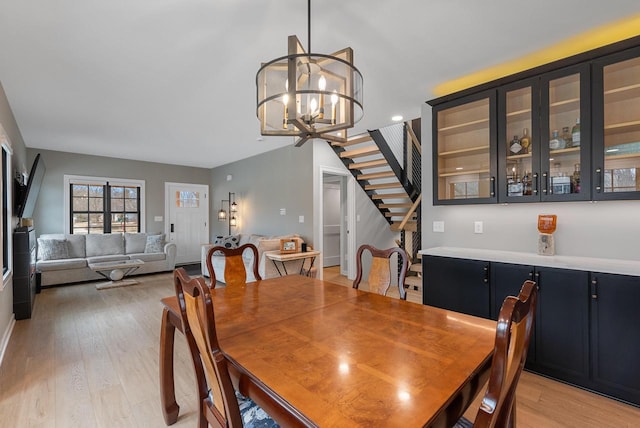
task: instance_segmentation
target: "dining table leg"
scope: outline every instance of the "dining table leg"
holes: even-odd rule
[[[174,343],[176,326],[170,320],[170,311],[165,307],[162,314],[162,318],[160,342],[159,369],[160,381],[161,405],[165,422],[168,425],[172,425],[177,421],[179,412],[179,406],[176,401],[175,395],[174,372]]]

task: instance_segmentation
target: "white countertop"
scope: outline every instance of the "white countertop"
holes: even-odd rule
[[[418,251],[420,254],[458,258],[528,265],[607,273],[640,276],[640,261],[568,256],[544,256],[533,253],[452,247],[433,247]]]

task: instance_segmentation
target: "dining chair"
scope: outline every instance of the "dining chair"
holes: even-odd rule
[[[174,283],[184,331],[194,364],[196,373],[201,410],[199,414],[199,427],[204,428],[208,426],[233,428],[247,426],[274,427],[278,426],[265,411],[248,398],[235,391],[229,371],[228,360],[221,350],[217,339],[214,310],[210,289],[202,277],[191,278],[184,269],[180,268],[174,271]]]
[[[391,283],[391,272],[390,259],[393,254],[397,253],[402,262],[402,266],[398,280],[398,287],[400,299],[406,300],[406,292],[404,288],[404,283],[408,267],[408,255],[402,248],[396,247],[383,250],[374,247],[370,245],[364,244],[359,247],[356,257],[357,263],[357,275],[353,283],[353,288],[358,289],[362,280],[363,272],[363,265],[362,260],[364,251],[367,250],[371,253],[372,259],[368,278],[369,290],[384,295],[386,295]]]
[[[160,300],[163,307],[161,324],[160,347],[160,374],[159,372],[163,416],[167,425],[171,425],[177,421],[180,406],[176,403],[175,394],[173,357],[175,330],[184,333],[184,329],[177,297],[173,295]],[[236,249],[230,249],[222,247],[213,247],[206,257],[211,279],[210,287],[215,287],[216,282],[214,270],[212,269],[211,260],[212,254],[216,251],[220,251],[225,257],[229,263],[225,262],[225,278],[228,286],[241,285],[246,283],[246,272],[242,258],[242,254],[247,247],[254,252],[254,262],[252,267],[256,279],[261,279],[257,269],[257,248],[251,244],[246,244]]]
[[[258,251],[255,245],[248,243],[235,248],[228,248],[221,246],[212,247],[208,252],[206,259],[207,268],[211,279],[212,286],[216,285],[216,278],[215,271],[213,267],[213,256],[223,255],[225,260],[224,269],[224,281],[229,286],[246,284],[247,276],[243,256],[244,251],[248,249],[253,252],[253,260],[251,268],[257,281],[262,279],[258,272]]]
[[[488,386],[475,419],[473,423],[463,417],[456,423],[455,428],[473,428],[514,427],[516,423],[516,387],[524,366],[534,321],[537,296],[537,287],[535,282],[528,280],[523,285],[518,297],[509,296],[505,299],[501,308],[497,324],[493,358],[489,376]]]

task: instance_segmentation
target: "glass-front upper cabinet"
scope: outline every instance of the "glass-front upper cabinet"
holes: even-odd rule
[[[539,173],[540,167],[539,134],[539,118],[538,114],[539,98],[539,79],[538,78],[503,87],[498,90],[498,172],[498,202],[524,202],[539,201]]]
[[[594,151],[593,164],[594,174],[593,199],[638,199],[640,195],[640,49],[633,49],[622,53],[610,56],[594,63],[594,132]]]
[[[540,201],[590,200],[590,154],[591,147],[590,124],[590,91],[589,64],[585,64],[544,74],[541,79],[540,152]],[[580,126],[586,122],[587,126]]]
[[[434,107],[433,142],[434,205],[443,204],[488,203],[496,201],[496,153],[495,148],[496,134],[495,107],[496,99],[495,90],[439,105]]]

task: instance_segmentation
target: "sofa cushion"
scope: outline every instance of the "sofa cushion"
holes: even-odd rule
[[[124,242],[122,234],[118,233],[114,233],[112,234],[90,234],[86,235],[86,256],[91,257],[107,255],[119,255],[124,254]]]
[[[159,253],[140,253],[130,254],[128,255],[131,260],[137,259],[146,262],[161,261],[166,260],[166,255],[163,251]]]
[[[67,241],[68,249],[70,258],[82,258],[86,257],[86,235],[72,234],[64,234],[65,238]]]
[[[120,261],[129,260],[129,256],[123,255],[105,255],[101,256],[97,256],[89,257],[86,259],[88,264],[91,263],[105,262],[109,262]]]
[[[43,260],[37,262],[36,269],[40,272],[75,269],[87,268],[87,263],[86,259],[82,258],[70,258],[62,260]]]
[[[158,253],[163,252],[164,242],[164,234],[160,234],[156,235],[148,235],[146,241],[145,247],[144,249],[144,253]]]
[[[147,233],[124,233],[125,254],[144,253],[147,241]]]
[[[37,238],[38,248],[38,259],[43,261],[52,260],[68,259],[69,257],[68,245],[66,239],[47,239]]]

